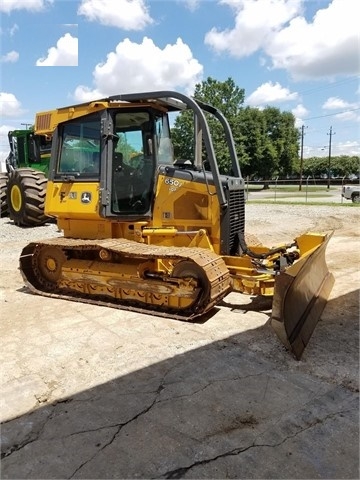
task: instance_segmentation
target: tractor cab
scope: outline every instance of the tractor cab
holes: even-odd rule
[[[82,219],[86,209],[91,217],[114,218],[122,220],[145,220],[151,218],[155,191],[155,181],[159,165],[174,165],[173,150],[170,137],[169,119],[165,108],[158,109],[151,105],[131,105],[123,104],[115,106],[108,102],[105,108],[59,124],[54,134],[49,188],[57,187],[58,195],[47,195],[46,207],[49,214],[57,217],[74,216],[79,213]],[[80,204],[70,200],[86,199]]]

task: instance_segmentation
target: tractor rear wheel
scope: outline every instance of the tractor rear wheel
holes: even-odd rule
[[[50,220],[44,213],[47,179],[43,172],[28,168],[19,168],[10,173],[7,188],[7,200],[10,218],[17,226],[38,226],[43,224]]]
[[[4,217],[8,215],[7,191],[8,176],[6,173],[0,173],[0,191],[1,211],[1,217]]]

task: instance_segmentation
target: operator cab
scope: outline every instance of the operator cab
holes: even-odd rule
[[[171,145],[167,115],[148,109],[137,109],[116,111],[113,115],[114,135],[110,136],[108,144],[108,152],[112,143],[111,175],[111,205],[109,214],[124,215],[140,214],[145,215],[150,212],[154,196],[154,189],[156,172],[159,164],[166,164],[171,165],[173,161],[173,153]]]
[[[127,218],[136,216],[146,218],[150,216],[154,197],[155,180],[159,165],[172,165],[174,161],[173,150],[170,138],[169,122],[166,112],[160,111],[147,105],[128,106],[120,108],[109,108],[69,121],[58,127],[56,138],[59,155],[52,173],[54,181],[73,182],[99,182],[100,186],[99,212],[101,216]]]

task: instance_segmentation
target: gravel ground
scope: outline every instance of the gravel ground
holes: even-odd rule
[[[352,208],[330,205],[312,205],[306,206],[302,205],[272,204],[246,204],[246,229],[247,233],[261,236],[263,243],[267,245],[269,241],[284,242],[287,237],[297,235],[310,230],[316,231],[341,230],[348,225],[352,225],[359,235],[360,228],[353,224],[360,220],[360,208]],[[15,226],[8,217],[0,218],[0,243],[6,243],[10,241],[29,241],[52,237],[61,235],[55,223],[49,223],[43,226],[34,228],[20,228]]]

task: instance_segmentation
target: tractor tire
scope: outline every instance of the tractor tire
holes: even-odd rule
[[[8,176],[6,173],[0,173],[0,190],[1,210],[1,217],[4,217],[8,215],[7,191]]]
[[[18,226],[30,227],[42,225],[51,219],[44,214],[47,179],[43,172],[28,168],[19,168],[10,173],[7,188],[7,200],[10,219]]]

